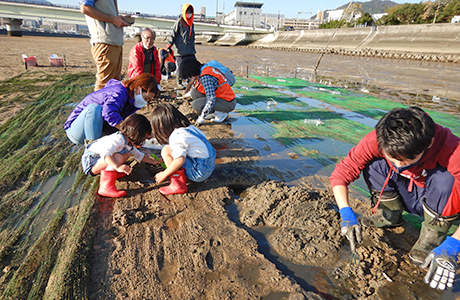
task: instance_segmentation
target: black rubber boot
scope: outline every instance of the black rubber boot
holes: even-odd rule
[[[387,228],[396,227],[401,225],[403,220],[402,215],[404,208],[399,195],[397,192],[383,192],[381,196],[380,202],[378,207],[374,214],[371,214],[362,218],[362,222],[363,226],[381,228]],[[370,190],[372,207],[374,207],[377,203],[380,191],[374,190]]]
[[[417,241],[412,248],[409,254],[411,261],[414,265],[418,266],[423,263],[426,257],[430,251],[437,247],[445,240],[448,231],[456,219],[458,215],[453,216],[449,217],[445,217],[438,214],[432,210],[423,202],[424,214],[424,221],[422,222],[422,226],[419,237]]]
[[[181,90],[185,89],[185,87],[182,83],[182,78],[178,77],[180,76],[178,74],[176,77],[176,82],[177,86],[176,89]]]

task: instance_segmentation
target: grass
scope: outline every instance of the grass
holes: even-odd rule
[[[0,175],[0,260],[0,269],[11,265],[11,270],[0,278],[0,299],[41,299],[45,296],[54,299],[87,298],[86,288],[83,284],[88,275],[87,271],[75,273],[79,266],[85,266],[87,252],[81,250],[79,246],[85,243],[92,210],[97,182],[94,178],[85,176],[79,169],[82,147],[75,147],[68,140],[62,125],[74,107],[70,104],[77,103],[92,91],[90,87],[95,77],[87,72],[63,77],[40,75],[35,80],[24,75],[0,83],[0,94],[14,93],[27,104],[18,114],[0,126],[0,166],[3,171]],[[65,200],[58,208],[38,238],[32,236],[35,227],[42,221],[36,217],[43,211],[58,186],[72,174],[76,174],[72,188],[68,193]],[[40,191],[52,176],[56,176],[51,188],[43,195]],[[69,210],[70,202],[79,203],[77,209]],[[53,277],[57,279],[50,288],[49,283]]]

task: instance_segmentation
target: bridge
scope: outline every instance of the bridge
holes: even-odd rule
[[[85,16],[80,11],[79,6],[71,6],[51,4],[34,3],[26,2],[19,0],[8,1],[0,0],[0,16],[7,26],[8,35],[22,36],[21,30],[22,20],[27,19],[41,21],[46,20],[46,21],[66,23],[81,25],[86,25]],[[163,30],[170,30],[175,22],[175,18],[158,17],[145,14],[140,14],[132,12],[120,12],[121,15],[132,15],[135,19],[133,26],[140,27],[148,27]],[[223,25],[214,23],[194,22],[195,30],[197,34],[204,32],[222,33],[231,32],[264,33],[268,32],[261,29],[255,29],[251,27],[244,27]]]

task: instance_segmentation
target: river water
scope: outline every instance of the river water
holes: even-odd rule
[[[326,54],[321,60],[317,72],[318,76],[330,78],[330,82],[347,82],[351,85],[359,85],[363,87],[375,86],[382,89],[395,96],[400,92],[409,93],[415,96],[420,95],[436,96],[453,100],[460,100],[460,69],[458,64],[394,59],[377,58]],[[277,77],[295,77],[309,79],[312,75],[320,55],[316,53],[293,52],[267,49],[256,49],[244,47],[224,47],[197,45],[197,57],[200,61],[205,62],[212,59],[216,59],[232,69],[235,74],[240,75],[250,74],[257,75],[267,75]]]

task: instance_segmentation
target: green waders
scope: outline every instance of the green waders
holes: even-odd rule
[[[422,264],[429,252],[440,245],[445,240],[448,231],[458,216],[458,214],[446,217],[435,212],[427,206],[423,199],[424,218],[421,229],[419,238],[410,251],[409,256],[413,264],[418,265]]]
[[[398,192],[383,192],[381,196],[379,205],[376,210],[372,215],[363,217],[362,222],[363,226],[382,228],[388,228],[400,226],[402,223],[402,214],[404,207],[400,199]],[[371,198],[372,206],[375,206],[377,204],[380,191],[375,190],[371,190]]]

